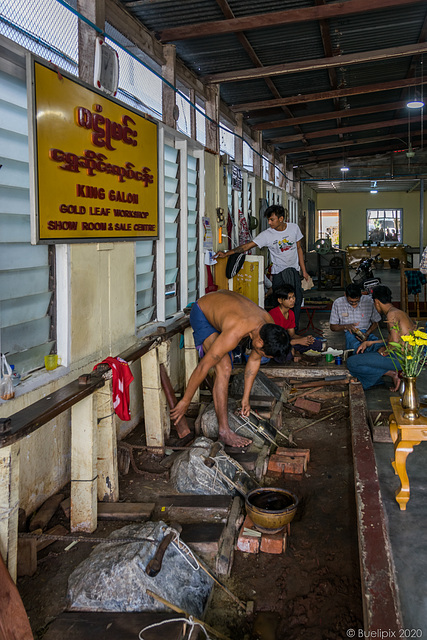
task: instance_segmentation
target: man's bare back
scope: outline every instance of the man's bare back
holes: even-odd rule
[[[242,414],[247,416],[250,412],[250,392],[260,366],[262,356],[268,355],[263,348],[273,348],[273,354],[276,349],[286,354],[289,344],[289,338],[284,329],[277,327],[269,314],[247,298],[235,292],[221,290],[203,296],[191,310],[190,319],[193,328],[197,346],[203,346],[204,355],[190,377],[185,393],[180,401],[170,413],[175,425],[184,414],[197,388],[205,378],[210,368],[214,366],[216,374],[213,391],[213,396],[218,422],[220,439],[227,444],[240,447],[247,445],[251,441],[231,431],[228,422],[228,386],[232,366],[229,354],[234,350],[244,336],[252,339],[252,350],[245,367],[245,385],[242,401]],[[277,328],[285,334],[276,337],[276,344],[272,347],[271,335]],[[265,344],[259,333],[271,334]]]
[[[235,292],[226,290],[220,290],[216,292],[209,293],[199,299],[198,304],[209,322],[221,333],[231,334],[236,337],[237,341],[234,346],[237,346],[241,339],[264,324],[269,323],[274,323],[269,313],[264,310],[244,296]]]

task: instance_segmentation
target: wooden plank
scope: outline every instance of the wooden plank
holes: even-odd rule
[[[30,626],[28,618],[18,591],[12,579],[0,553],[0,640],[33,640],[33,635]]]
[[[44,502],[40,508],[32,518],[29,525],[29,532],[33,531],[37,529],[44,529],[48,524],[51,519],[59,506],[64,499],[64,494],[55,494],[49,498]]]
[[[242,501],[237,495],[233,500],[232,506],[225,530],[221,541],[216,564],[216,573],[219,575],[230,575],[233,563],[235,541],[237,530],[241,523],[242,518],[241,517]]]
[[[48,535],[56,535],[59,540],[63,535],[68,535],[68,530],[64,526],[60,525],[56,525],[50,529],[45,532]],[[36,540],[36,546],[37,552],[41,551],[48,546],[54,543],[57,540],[45,539],[41,538]]]
[[[193,331],[191,327],[188,327],[184,332],[184,352],[185,374],[185,385],[187,388],[189,379],[191,376],[198,363],[198,353],[194,343],[193,335]],[[191,401],[197,403],[200,401],[200,389],[198,388],[195,393]]]
[[[372,443],[367,422],[367,411],[365,394],[360,383],[352,383],[349,388],[350,394],[350,416],[355,485],[357,487],[356,498],[359,539],[359,555],[361,567],[361,577],[364,614],[364,629],[366,637],[373,634],[375,629],[387,629],[391,638],[393,633],[397,637],[403,625],[398,592],[385,511],[382,500],[373,444]]]
[[[219,543],[224,531],[224,523],[212,523],[197,523],[187,524],[182,526],[181,538],[195,553],[199,554],[208,555],[213,558],[217,555],[219,548]]]
[[[37,539],[28,539],[22,538],[18,540],[17,569],[17,577],[26,576],[33,576],[37,569]]]
[[[190,495],[180,495],[176,496],[164,496],[159,498],[156,507],[154,514],[156,518],[165,520],[169,522],[176,521],[185,524],[207,522],[226,522],[232,503],[232,499],[230,496]]]
[[[96,640],[134,640],[139,637],[140,630],[149,625],[163,621],[181,617],[180,615],[168,611],[159,613],[140,612],[134,613],[78,612],[64,612],[51,624],[46,634],[43,636],[44,640]],[[144,640],[179,640],[183,638],[181,621],[144,631]]]
[[[155,507],[155,503],[151,502],[131,503],[112,503],[98,502],[98,520],[106,520],[145,521],[149,519]]]

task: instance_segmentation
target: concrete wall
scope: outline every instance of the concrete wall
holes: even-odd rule
[[[366,210],[370,208],[383,209],[381,208],[403,209],[403,243],[413,246],[419,246],[419,226],[420,204],[420,193],[415,191],[411,193],[401,192],[391,192],[382,194],[354,193],[337,194],[331,193],[317,193],[317,209],[337,209],[341,211],[341,226],[342,230],[341,247],[344,248],[348,245],[354,243],[359,244],[366,240]],[[425,223],[424,228],[424,247],[427,239],[427,231]],[[427,205],[425,201],[424,208],[424,220],[426,220]]]

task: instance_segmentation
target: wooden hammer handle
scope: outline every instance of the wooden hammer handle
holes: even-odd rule
[[[173,540],[175,536],[175,532],[173,531],[168,534],[163,538],[158,547],[153,558],[149,562],[146,567],[146,574],[151,577],[155,577],[161,570],[163,558],[167,548]]]

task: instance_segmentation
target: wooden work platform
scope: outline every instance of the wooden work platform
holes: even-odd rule
[[[44,636],[44,640],[110,640],[134,640],[139,637],[139,632],[147,626],[167,620],[182,617],[178,614],[173,612],[157,613],[147,613],[143,612],[131,613],[87,612],[64,612],[52,623]],[[183,622],[176,622],[164,625],[144,632],[144,640],[180,640],[182,636]]]

